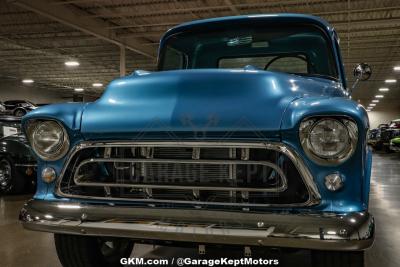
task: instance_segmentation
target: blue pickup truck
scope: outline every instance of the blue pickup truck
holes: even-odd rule
[[[21,210],[20,219],[26,229],[54,233],[57,252],[63,266],[113,266],[131,253],[134,243],[141,242],[156,244],[197,245],[202,248],[214,244],[244,247],[248,253],[254,247],[311,250],[312,266],[364,266],[364,250],[372,245],[374,238],[374,220],[368,209],[371,168],[371,152],[367,146],[368,117],[365,108],[350,99],[351,89],[347,84],[336,33],[330,25],[318,17],[295,14],[265,14],[207,19],[182,24],[169,30],[161,39],[157,72],[138,71],[110,83],[97,102],[48,105],[33,111],[23,117],[23,128],[38,159],[38,187],[35,196]],[[354,71],[357,81],[367,79],[371,74],[369,66],[363,63],[356,66]]]

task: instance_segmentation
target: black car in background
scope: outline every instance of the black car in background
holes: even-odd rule
[[[368,138],[368,144],[372,146],[375,150],[381,150],[383,147],[383,141],[381,138],[382,132],[389,128],[389,124],[378,124],[380,125],[376,128],[369,131]]]
[[[21,131],[21,121],[19,117],[9,116],[0,116],[0,194],[9,193],[20,193],[28,191],[32,191],[35,187],[36,169],[36,161],[33,156],[31,149],[24,134]]]
[[[385,130],[381,132],[380,140],[382,143],[382,149],[387,152],[390,152],[390,140],[396,137],[400,136],[400,119],[395,119],[397,120],[393,120],[389,123],[389,127],[385,129]]]
[[[6,100],[8,101],[1,102],[0,105],[0,112],[1,112],[5,115],[12,115],[17,117],[21,117],[28,113],[28,112],[33,110],[37,108],[37,106],[31,102],[30,101],[22,100]]]

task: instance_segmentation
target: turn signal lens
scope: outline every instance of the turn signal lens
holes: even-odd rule
[[[325,178],[325,185],[328,190],[333,192],[336,191],[337,191],[343,187],[343,179],[339,173],[332,173],[334,174],[327,175]]]
[[[49,183],[53,182],[56,178],[56,173],[54,169],[50,167],[47,167],[43,169],[41,174],[43,182]]]

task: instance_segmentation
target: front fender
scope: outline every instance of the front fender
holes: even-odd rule
[[[34,110],[30,112],[22,118],[23,130],[25,128],[27,121],[34,119],[53,119],[58,121],[62,123],[67,129],[72,131],[76,131],[80,129],[82,113],[87,104],[88,103],[66,103],[62,104],[56,104],[44,106]]]
[[[87,104],[88,103],[66,103],[64,104],[57,104],[44,106],[30,112],[22,118],[22,128],[25,133],[27,123],[31,120],[39,119],[42,120],[56,120],[64,126],[69,136],[70,142],[70,149],[77,143],[81,141],[82,137],[80,131],[82,114]],[[35,155],[38,161],[37,178],[37,190],[34,198],[39,199],[44,199],[47,193],[51,191],[54,187],[54,182],[50,184],[47,184],[42,181],[40,174],[45,167],[53,167],[58,173],[64,164],[65,157],[56,161],[44,161]]]
[[[18,160],[18,163],[27,163],[32,162],[35,160],[33,158],[31,149],[28,144],[27,144],[16,139],[16,138],[11,137],[9,138],[4,138],[0,144],[0,154],[6,155],[10,155],[13,158]]]
[[[309,168],[320,191],[322,199],[325,209],[329,209],[346,212],[357,210],[364,210],[368,208],[368,199],[370,182],[371,166],[371,154],[367,147],[367,132],[369,125],[368,115],[363,107],[355,102],[342,97],[305,97],[293,101],[286,110],[283,116],[281,127],[282,141],[294,147],[305,161]],[[358,129],[358,142],[355,153],[346,161],[336,166],[323,166],[310,160],[304,152],[299,139],[299,125],[303,119],[315,116],[345,116],[351,118],[357,123]],[[339,172],[343,174],[345,178],[345,185],[343,189],[338,192],[331,192],[325,188],[324,181],[324,177],[333,172]]]
[[[328,115],[338,115],[350,117],[356,121],[360,129],[367,130],[369,127],[369,121],[367,113],[363,107],[363,106],[349,99],[342,97],[335,97],[322,96],[318,97],[304,97],[293,101],[287,109],[283,117],[281,128],[284,131],[290,129],[297,129],[301,121],[305,118],[313,116]]]

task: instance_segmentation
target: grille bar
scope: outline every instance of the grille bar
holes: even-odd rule
[[[292,150],[283,144],[275,143],[187,142],[124,142],[97,143],[85,142],[75,147],[69,155],[65,166],[61,173],[57,188],[57,194],[61,196],[97,199],[142,201],[158,203],[184,203],[198,205],[214,205],[251,206],[308,206],[318,204],[320,199],[319,193],[311,175],[299,156]],[[227,166],[223,173],[224,182],[228,181],[228,185],[221,186],[197,184],[162,184],[145,181],[120,179],[116,176],[114,181],[88,179],[84,172],[89,164],[111,164],[118,167],[117,172],[133,172],[137,174],[148,175],[147,165],[153,166],[173,164],[192,166],[194,171],[196,166],[206,166],[208,171],[215,171],[214,166]],[[236,182],[238,167],[253,165],[272,169],[279,182],[268,187],[263,185],[240,183]],[[270,160],[254,159],[254,151],[258,149],[266,152],[273,151],[287,158],[291,163],[293,168],[299,172],[293,177],[293,171],[289,171],[290,177],[288,177],[287,165],[284,170],[278,161]],[[307,194],[307,198],[297,197],[298,200],[291,201],[297,193],[293,191],[293,185],[299,184],[296,180],[302,182]],[[281,193],[290,197],[281,204],[277,198],[270,203],[264,200],[270,196],[263,194],[275,194],[279,197]],[[122,154],[116,155],[112,152],[128,151],[129,156]],[[97,151],[95,157],[86,151]],[[166,169],[165,175],[171,175],[174,173]],[[220,174],[216,173],[210,176],[213,180]],[[136,164],[137,170],[123,165],[131,166]],[[176,195],[180,195],[180,199],[170,199]],[[103,196],[98,192],[103,187]],[[162,158],[174,155],[174,158]],[[183,177],[188,174],[178,173]],[[125,188],[129,191],[119,191]],[[221,152],[220,148],[227,152]],[[212,159],[204,159],[209,156]],[[288,180],[292,181],[288,185]]]
[[[81,162],[76,169],[74,177],[74,181],[76,185],[85,186],[95,186],[118,187],[143,188],[174,189],[185,189],[190,190],[192,189],[218,191],[225,190],[236,191],[259,192],[284,192],[287,188],[287,178],[281,169],[276,165],[269,162],[251,161],[229,160],[186,160],[176,159],[172,160],[164,159],[123,159],[107,158],[97,159],[91,158]],[[140,184],[112,183],[85,182],[85,175],[79,175],[80,168],[89,163],[95,163],[93,162],[101,163],[105,162],[114,163],[138,163],[142,162],[149,163],[162,163],[185,164],[199,164],[222,165],[261,165],[270,167],[280,175],[282,182],[279,187],[267,188],[232,187],[218,187],[196,186],[180,186],[176,185],[172,186],[164,185]]]

